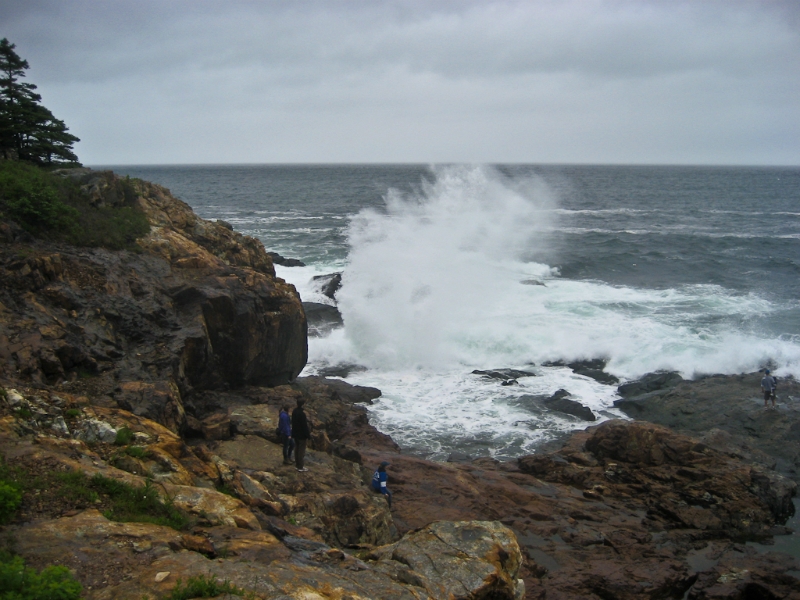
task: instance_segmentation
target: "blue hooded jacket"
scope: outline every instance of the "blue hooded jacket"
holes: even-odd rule
[[[387,494],[387,487],[388,473],[384,470],[379,469],[374,472],[372,482],[372,486],[374,490],[379,492],[383,494]]]
[[[292,434],[291,423],[291,419],[289,415],[286,411],[281,410],[279,414],[279,430],[281,434],[291,438]]]

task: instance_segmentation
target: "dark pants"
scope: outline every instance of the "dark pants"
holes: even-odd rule
[[[764,396],[765,406],[770,399],[771,399],[774,405],[775,401],[775,390],[764,390]]]
[[[295,447],[295,443],[294,439],[286,435],[282,435],[283,443],[283,454],[284,462],[288,462],[291,461],[293,452]]]
[[[374,488],[372,489],[378,493],[383,494],[386,499],[388,503],[389,508],[391,508],[392,504],[392,494],[390,490],[386,489],[384,494],[379,490],[375,490]]]
[[[296,468],[300,469],[304,468],[304,459],[306,450],[307,440],[305,439],[295,439],[295,460]]]

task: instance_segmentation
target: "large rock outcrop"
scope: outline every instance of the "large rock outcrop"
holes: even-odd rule
[[[37,241],[6,223],[0,246],[0,377],[41,385],[62,384],[72,391],[91,391],[96,402],[115,405],[157,421],[178,432],[185,424],[183,401],[195,391],[249,385],[278,385],[295,379],[307,360],[307,327],[301,301],[293,286],[276,277],[271,260],[258,240],[235,233],[227,223],[205,221],[163,187],[132,179],[125,184],[151,223],[151,232],[137,242],[141,252],[88,249]],[[98,173],[83,169],[69,171],[67,176],[76,178],[97,206],[121,203],[120,180],[110,172]]]
[[[791,377],[779,379],[777,408],[765,410],[760,384],[763,373],[707,376],[693,381],[684,381],[677,374],[658,373],[619,387],[623,398],[614,404],[631,417],[657,423],[702,439],[710,444],[723,445],[728,454],[750,461],[770,464],[796,481],[800,481],[800,383]]]
[[[761,553],[743,542],[747,539],[769,541],[774,533],[787,533],[781,526],[790,513],[796,484],[765,467],[751,465],[696,440],[649,423],[612,421],[573,435],[561,450],[524,457],[506,464],[485,458],[465,463],[434,463],[410,456],[392,455],[389,484],[394,494],[392,515],[399,532],[412,531],[435,519],[465,520],[498,519],[513,530],[526,558],[520,572],[525,581],[528,598],[633,598],[701,598],[792,597],[800,592],[800,580],[786,573],[800,566],[791,556]],[[366,463],[375,463],[387,455],[356,446]]]

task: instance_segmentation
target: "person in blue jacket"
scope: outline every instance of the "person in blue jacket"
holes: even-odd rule
[[[280,433],[280,437],[283,445],[283,464],[288,465],[293,464],[292,455],[295,447],[295,443],[292,437],[291,420],[289,413],[289,409],[288,405],[283,405],[279,413],[279,424],[278,428]]]
[[[372,479],[372,486],[373,490],[382,494],[386,497],[390,510],[392,503],[392,493],[387,487],[388,475],[385,468],[391,464],[387,461],[383,461],[375,472]]]

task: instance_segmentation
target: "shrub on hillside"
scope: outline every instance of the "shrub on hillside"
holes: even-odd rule
[[[220,582],[214,576],[210,575],[200,575],[189,577],[185,583],[179,578],[167,600],[185,600],[197,598],[214,598],[223,594],[232,595],[248,598],[253,598],[254,594],[232,584],[227,580]]]
[[[78,216],[78,211],[63,202],[64,191],[57,178],[46,171],[33,165],[15,161],[1,161],[0,166],[0,210],[10,218],[32,233],[37,233],[48,230],[63,230],[73,226]]]
[[[23,162],[6,160],[0,162],[0,218],[13,220],[33,235],[65,241],[78,246],[101,247],[112,249],[133,248],[136,239],[148,233],[150,226],[144,213],[137,207],[135,190],[131,181],[123,180],[121,185],[124,201],[123,205],[94,207],[78,184],[72,178],[56,175],[43,168]]]
[[[121,427],[117,432],[114,443],[117,445],[123,446],[132,443],[135,437],[134,432],[130,428],[126,427]]]
[[[22,493],[18,487],[12,483],[0,479],[0,524],[5,524],[13,517],[20,505],[22,500]]]
[[[4,553],[0,557],[0,600],[78,600],[81,595],[82,588],[65,566],[47,566],[39,572],[32,568],[26,567],[22,558]]]

